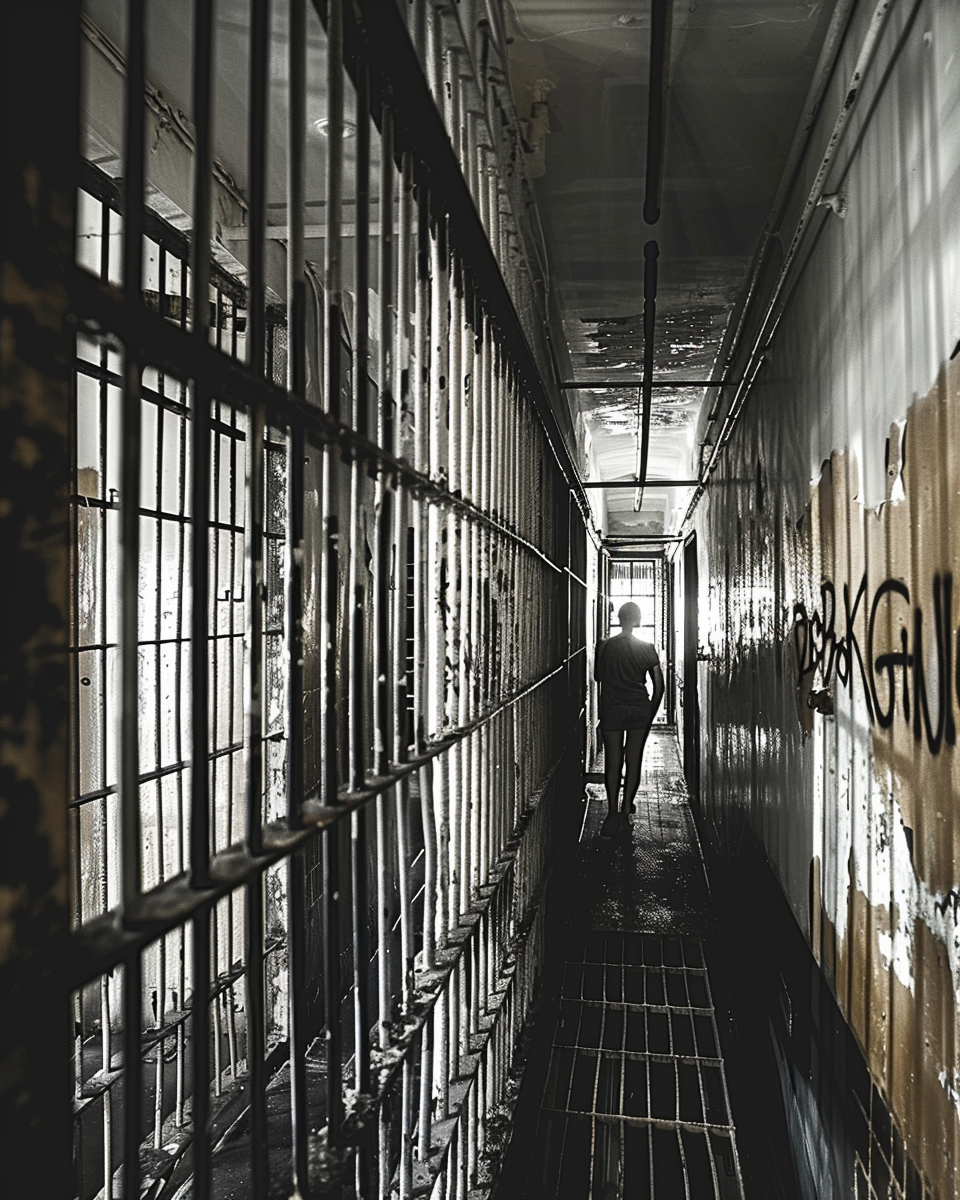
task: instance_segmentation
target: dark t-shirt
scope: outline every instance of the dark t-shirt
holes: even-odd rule
[[[650,709],[651,698],[646,686],[646,677],[659,665],[659,658],[654,645],[631,636],[617,635],[599,643],[595,661],[595,678],[601,683],[600,704],[601,719],[612,710],[625,707]]]

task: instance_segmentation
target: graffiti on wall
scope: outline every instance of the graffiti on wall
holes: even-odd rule
[[[946,366],[929,394],[915,401],[904,423],[891,429],[891,468],[887,502],[874,509],[861,504],[856,456],[836,454],[825,464],[800,527],[805,550],[798,557],[788,630],[799,718],[837,772],[819,781],[822,837],[812,850],[817,908],[810,933],[818,956],[835,981],[837,995],[895,1112],[901,1118],[908,1147],[943,1195],[952,1194],[956,1181],[952,1150],[960,1144],[960,926],[957,919],[960,860],[960,753],[956,748],[960,709],[960,548],[949,518],[960,490],[960,384],[959,359]],[[827,693],[829,708],[817,701]]]
[[[942,747],[956,745],[956,717],[960,710],[960,627],[953,624],[953,574],[948,571],[935,573],[928,591],[932,598],[932,614],[913,598],[909,584],[899,578],[886,578],[867,597],[867,576],[863,574],[852,600],[850,584],[842,585],[842,603],[838,608],[837,589],[832,579],[821,582],[821,604],[810,613],[802,600],[794,604],[793,640],[800,688],[815,676],[828,689],[835,682],[849,689],[859,687],[871,723],[887,730],[898,716],[911,728],[916,742],[925,736],[930,753],[939,754]],[[893,625],[899,628],[899,647],[878,651],[879,629]],[[936,667],[931,676],[928,665],[930,649]],[[864,646],[858,622],[861,616],[866,632]]]

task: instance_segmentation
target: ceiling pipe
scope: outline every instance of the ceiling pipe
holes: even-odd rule
[[[611,389],[634,390],[642,386],[643,380],[629,381],[618,380],[607,382],[561,382],[558,386],[565,390],[604,390]],[[651,380],[650,387],[658,389],[665,389],[686,387],[707,388],[717,388],[737,386],[737,381],[695,380]]]
[[[643,215],[647,225],[655,225],[660,219],[667,106],[666,101],[669,84],[669,58],[672,17],[672,0],[651,0],[651,28],[645,192]],[[638,485],[634,500],[634,513],[641,509],[648,462],[650,420],[652,407],[653,353],[655,331],[658,243],[651,239],[644,245],[644,297],[643,320],[644,348],[642,378],[639,397],[640,404],[637,473]]]
[[[739,309],[735,330],[725,336],[725,345],[735,348],[739,344],[753,299],[772,243],[781,243],[780,226],[789,189],[795,182],[824,93],[835,66],[839,47],[850,20],[857,0],[837,0],[804,104],[802,115],[792,142],[764,231],[752,263],[747,290],[738,303]],[[733,350],[723,358],[729,364],[733,354]],[[712,426],[714,417],[712,413],[709,421]]]
[[[606,481],[582,481],[581,486],[586,489],[635,489],[640,487],[640,482],[637,478],[630,480]],[[649,488],[672,488],[695,487],[699,485],[700,480],[695,478],[683,480],[666,480],[660,479],[646,480],[642,486]]]
[[[663,157],[666,129],[667,106],[666,102],[669,84],[669,58],[672,17],[672,0],[652,0],[651,11],[650,67],[649,86],[645,194],[643,216],[648,225],[655,225],[660,217]]]
[[[784,307],[780,302],[787,280],[791,273],[800,248],[810,227],[811,219],[820,206],[825,181],[862,88],[865,76],[874,55],[894,0],[878,0],[862,43],[829,138],[770,299],[748,355],[741,379],[709,458],[701,472],[699,485],[688,507],[683,524],[690,520],[724,448],[730,437],[762,365],[765,352],[782,316]],[[736,344],[731,356],[736,353]]]
[[[625,548],[633,544],[663,544],[676,543],[686,540],[684,535],[607,535],[603,540],[603,546],[614,546],[618,548]]]
[[[642,502],[644,482],[646,478],[649,447],[649,435],[652,400],[653,355],[656,314],[657,268],[659,249],[656,241],[651,240],[644,245],[644,292],[643,325],[644,350],[643,363],[643,380],[640,390],[640,411],[637,470],[638,485],[634,501],[634,512],[639,512]]]

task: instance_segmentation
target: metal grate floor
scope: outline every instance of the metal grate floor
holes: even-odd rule
[[[609,848],[598,849],[598,831],[606,808],[602,788],[590,785],[581,841],[579,874],[580,902],[570,917],[561,996],[525,1195],[583,1200],[641,1200],[645,1197],[685,1200],[743,1200],[743,1186],[703,942],[712,928],[713,917],[699,847],[683,785],[674,737],[667,733],[651,735],[632,827]]]

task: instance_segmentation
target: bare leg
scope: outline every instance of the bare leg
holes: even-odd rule
[[[603,731],[602,735],[604,747],[604,777],[608,803],[609,815],[613,816],[619,812],[619,797],[624,758],[624,733],[620,731]]]
[[[623,797],[623,813],[630,812],[639,786],[643,753],[650,726],[640,729],[627,731],[625,755],[626,759],[626,778]]]

